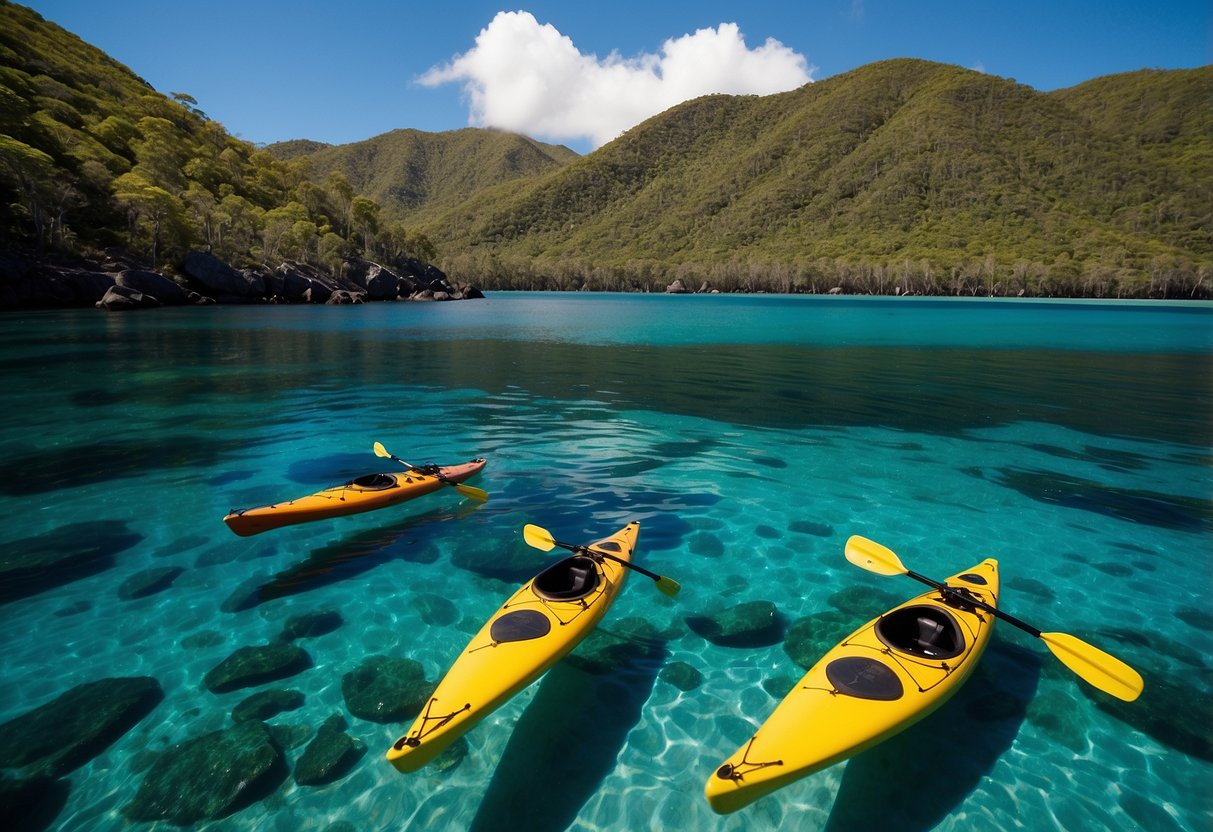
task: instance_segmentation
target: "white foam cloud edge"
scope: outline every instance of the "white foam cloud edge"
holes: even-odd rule
[[[470,105],[469,125],[492,127],[556,141],[589,140],[596,149],[642,121],[690,98],[716,93],[765,95],[790,90],[810,82],[815,70],[804,57],[770,37],[760,47],[749,49],[737,24],[727,23],[664,41],[660,53],[624,58],[614,51],[605,58],[584,54],[551,24],[541,24],[527,11],[501,12],[479,34],[472,49],[453,58],[448,65],[431,68],[417,80],[428,87],[455,82],[461,83]]]

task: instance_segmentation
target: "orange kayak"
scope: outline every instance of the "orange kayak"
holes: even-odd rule
[[[465,463],[448,466],[419,466],[397,473],[379,473],[362,476],[343,484],[286,502],[232,511],[223,519],[236,535],[249,536],[284,526],[355,514],[386,507],[436,491],[444,486],[461,483],[480,472],[486,464],[486,459],[478,458]]]

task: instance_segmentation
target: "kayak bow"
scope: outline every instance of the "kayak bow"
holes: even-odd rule
[[[636,544],[640,523],[633,522],[609,537],[591,544],[546,569],[522,586],[493,614],[452,665],[409,731],[398,739],[387,752],[387,759],[401,772],[416,771],[523,688],[532,683],[587,636],[605,614],[627,578],[627,569],[619,561],[629,561]]]
[[[997,606],[999,580],[996,560],[989,559],[948,579],[946,593],[933,588],[863,625],[822,657],[786,697],[754,735],[709,777],[704,792],[714,812],[730,813],[790,783],[850,757],[906,729],[941,706],[971,675],[991,636],[995,617],[965,602],[967,598]]]

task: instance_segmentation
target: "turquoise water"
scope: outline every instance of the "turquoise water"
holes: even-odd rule
[[[291,615],[338,609],[342,626],[301,642],[314,666],[273,686],[300,690],[305,704],[270,721],[313,729],[337,712],[370,750],[345,778],[318,788],[286,780],[265,799],[199,829],[324,829],[341,820],[358,829],[869,829],[893,815],[896,829],[1213,829],[1213,616],[1206,602],[1213,578],[1213,305],[962,300],[515,294],[462,303],[169,310],[113,316],[87,311],[10,314],[0,318],[0,357],[7,405],[0,414],[5,558],[27,549],[95,546],[109,556],[87,574],[60,575],[43,587],[3,586],[0,723],[87,681],[113,676],[155,676],[166,697],[142,722],[66,778],[70,789],[53,829],[151,828],[121,816],[147,771],[148,753],[231,724],[230,709],[258,688],[210,694],[201,677],[238,647],[268,642]],[[773,602],[781,636],[804,619],[831,611],[856,625],[920,590],[909,578],[878,578],[846,563],[842,544],[859,533],[892,547],[912,570],[940,579],[990,555],[1001,561],[1004,609],[1046,631],[1071,632],[1134,664],[1147,680],[1143,698],[1126,706],[1076,680],[1034,638],[1001,624],[976,675],[945,708],[899,737],[724,818],[712,814],[701,794],[705,779],[761,722],[802,673],[778,637],[732,648],[705,641],[686,622],[752,600]],[[340,680],[371,654],[416,659],[436,681],[485,617],[550,558],[522,543],[523,523],[540,523],[564,540],[589,541],[635,519],[642,523],[637,562],[683,583],[673,601],[636,575],[599,628],[617,640],[604,667],[590,642],[467,735],[468,756],[451,771],[398,775],[381,757],[403,727],[350,716]],[[480,508],[447,491],[379,512],[238,539],[220,521],[228,509],[273,502],[391,466],[370,453],[376,439],[412,463],[490,459],[477,484],[493,496]],[[131,574],[166,566],[184,569],[168,589],[132,601],[117,592]],[[658,674],[678,661],[699,670],[703,683],[685,692]],[[434,596],[454,602],[458,615],[435,615]]]

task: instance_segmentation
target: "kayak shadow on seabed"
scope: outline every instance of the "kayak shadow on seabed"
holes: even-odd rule
[[[960,805],[1014,742],[1039,682],[1044,658],[1040,654],[995,636],[972,677],[940,710],[898,735],[851,759],[847,765],[826,827],[827,832],[864,832],[887,827],[893,817],[896,828],[905,832],[923,832],[934,828]]]
[[[668,654],[664,641],[604,632],[600,627],[570,655],[554,666],[542,680],[535,696],[517,722],[470,828],[470,832],[522,828],[531,832],[564,832],[614,767],[631,729],[637,724]],[[635,620],[616,623],[624,627]]]

